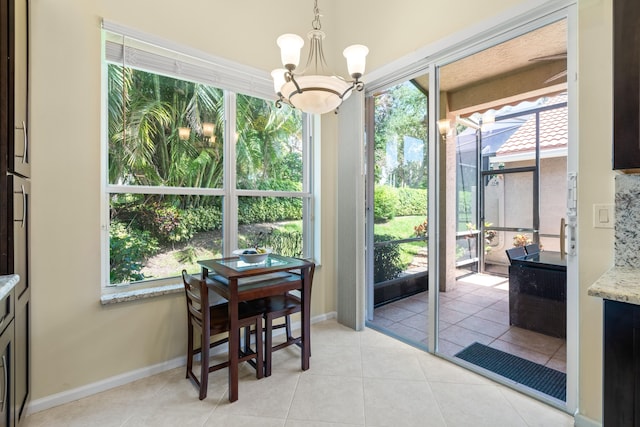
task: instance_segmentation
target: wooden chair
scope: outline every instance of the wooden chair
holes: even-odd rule
[[[209,304],[208,288],[205,281],[190,275],[183,269],[182,274],[186,296],[188,323],[188,340],[186,378],[191,378],[199,388],[199,399],[203,400],[207,396],[208,378],[208,373],[230,366],[228,361],[209,366],[210,348],[229,342],[227,337],[211,343],[211,337],[229,331],[228,304],[225,302],[211,306]],[[262,312],[252,310],[250,305],[243,303],[239,305],[239,328],[245,328],[244,347],[237,349],[240,353],[240,362],[247,361],[256,368],[257,378],[262,378],[264,374],[262,331]],[[199,374],[193,373],[193,359],[196,354],[201,354],[201,365]],[[250,347],[251,329],[252,325],[255,329],[256,342],[254,352]],[[200,348],[194,348],[196,330],[199,330]],[[203,343],[210,343],[204,346]]]
[[[513,247],[515,248],[508,249],[505,251],[507,256],[509,260],[510,263],[512,259],[526,256],[527,254],[524,247]]]
[[[251,302],[256,309],[263,311],[265,323],[264,329],[265,333],[265,376],[270,376],[272,369],[272,354],[276,351],[295,344],[300,347],[303,345],[301,336],[293,337],[291,329],[291,323],[290,316],[294,314],[302,311],[302,300],[297,295],[290,293],[282,295],[267,297],[257,300]],[[285,329],[285,334],[286,340],[280,344],[273,345],[273,331],[279,329]],[[308,279],[312,285],[315,265],[310,268]],[[274,324],[274,321],[280,318],[284,318],[282,323]]]

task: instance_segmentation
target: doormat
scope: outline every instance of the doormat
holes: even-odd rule
[[[561,372],[508,353],[487,346],[476,342],[459,352],[454,356],[495,373],[560,400],[566,401],[566,374]]]

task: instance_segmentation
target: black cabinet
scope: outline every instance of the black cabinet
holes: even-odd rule
[[[8,88],[10,107],[8,111],[10,124],[8,168],[11,173],[15,173],[26,177],[30,177],[30,155],[31,147],[28,129],[28,28],[28,0],[9,0],[9,18],[12,30],[9,34],[9,88]]]
[[[614,97],[613,102],[614,117],[613,138],[613,168],[624,170],[640,169],[640,26],[640,0],[613,0],[613,37],[614,41],[613,58]]]
[[[32,148],[28,133],[29,119],[28,115],[29,49],[28,45],[29,23],[29,0],[0,0],[0,88],[0,275],[14,273],[20,275],[20,280],[13,291],[11,299],[11,325],[5,326],[0,319],[0,330],[4,331],[1,336],[0,357],[2,364],[0,376],[4,375],[4,382],[0,383],[0,419],[0,427],[18,425],[25,419],[30,389],[30,289],[31,285],[30,270],[30,153]],[[0,303],[0,315],[3,308]]]
[[[0,399],[0,427],[9,427],[14,425],[12,390],[13,365],[12,367],[13,357],[13,327],[7,327],[0,336]]]
[[[14,426],[15,414],[13,395],[14,393],[14,361],[15,357],[14,346],[14,292],[10,291],[5,297],[0,300],[0,427],[10,426]]]
[[[22,296],[15,298],[14,343],[15,354],[13,367],[14,375],[14,406],[16,426],[26,418],[26,410],[30,395],[30,308],[30,289],[23,291]]]
[[[603,357],[604,385],[603,397],[604,401],[603,426],[610,427],[640,426],[640,306],[616,301],[604,300],[604,353]]]
[[[547,251],[511,259],[511,264],[509,268],[509,324],[548,335],[561,338],[566,338],[566,258],[559,252]]]

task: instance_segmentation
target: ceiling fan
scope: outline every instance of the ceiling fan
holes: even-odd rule
[[[550,61],[565,60],[566,63],[567,53],[561,53],[543,56],[532,58],[528,60],[531,62],[546,61]],[[555,74],[544,81],[544,83],[549,83],[556,80],[566,76],[567,72],[566,67],[565,70]]]

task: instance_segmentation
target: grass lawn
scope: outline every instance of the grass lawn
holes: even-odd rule
[[[425,216],[402,216],[393,219],[384,223],[374,224],[374,234],[377,236],[381,235],[392,236],[393,240],[398,239],[404,239],[416,237],[414,228],[425,221]],[[405,268],[410,265],[414,258],[419,252],[421,248],[424,248],[428,243],[424,241],[415,241],[417,242],[403,243],[399,244],[401,265]]]
[[[387,235],[392,236],[396,239],[404,239],[414,237],[416,237],[414,233],[414,228],[424,222],[426,218],[425,216],[404,216],[398,217],[384,223],[374,224],[374,235]]]

